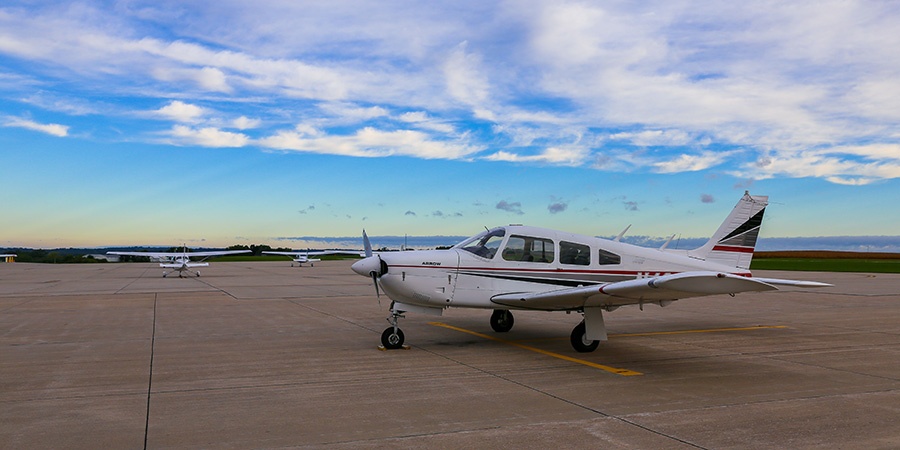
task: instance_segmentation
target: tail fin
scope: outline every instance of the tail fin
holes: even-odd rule
[[[700,259],[742,269],[749,269],[763,217],[768,201],[768,196],[751,196],[746,192],[710,240],[700,248],[688,252],[689,256]]]

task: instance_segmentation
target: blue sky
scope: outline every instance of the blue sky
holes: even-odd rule
[[[32,2],[11,0],[0,5],[0,168],[2,172],[0,246],[225,245],[257,243],[302,247],[305,243],[278,239],[299,236],[358,236],[363,228],[376,235],[470,235],[487,226],[522,223],[593,235],[615,235],[629,223],[638,235],[699,237],[711,234],[745,190],[771,198],[761,237],[900,235],[900,59],[895,56],[900,43],[900,5],[893,2],[589,2],[545,1],[373,2],[217,1]]]

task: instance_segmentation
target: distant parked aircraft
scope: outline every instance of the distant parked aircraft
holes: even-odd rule
[[[363,256],[363,252],[355,251],[327,250],[307,250],[303,251],[284,252],[276,251],[263,251],[262,254],[280,255],[292,257],[292,268],[295,262],[298,267],[302,267],[302,264],[309,263],[312,267],[314,262],[318,262],[322,259],[309,258],[310,255],[316,256],[336,254],[341,254]]]
[[[110,255],[141,256],[161,260],[160,267],[164,269],[173,269],[178,272],[179,277],[183,277],[183,271],[194,272],[198,278],[201,272],[190,270],[199,267],[208,267],[210,263],[202,262],[210,257],[215,256],[246,253],[250,253],[251,250],[211,251],[199,252],[188,252],[185,246],[182,252],[115,252],[117,251],[106,252]],[[192,256],[202,258],[198,261],[191,261]],[[170,272],[164,270],[163,277],[166,277]]]

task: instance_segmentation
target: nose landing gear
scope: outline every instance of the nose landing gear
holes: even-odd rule
[[[391,314],[387,319],[391,326],[384,330],[381,336],[381,342],[383,347],[390,350],[403,348],[404,339],[404,335],[402,331],[398,326],[398,318],[404,318],[403,311],[395,311],[392,304]]]

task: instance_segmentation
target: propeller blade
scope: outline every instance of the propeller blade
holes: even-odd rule
[[[374,287],[375,285],[376,295],[378,297],[380,297],[380,293],[377,281],[377,275],[374,271],[370,273],[370,275],[373,281]]]
[[[371,277],[372,278],[376,293],[376,296],[378,300],[379,305],[380,307],[380,291],[378,286],[377,275],[374,271],[370,273]]]
[[[363,231],[363,243],[364,245],[365,257],[369,257],[373,255],[373,254],[370,242],[366,233],[364,229]]]

